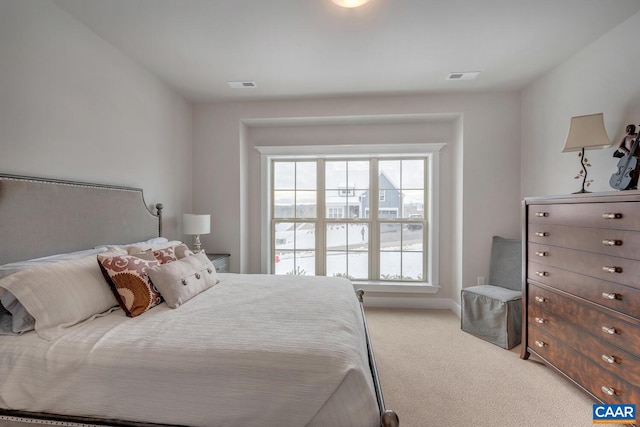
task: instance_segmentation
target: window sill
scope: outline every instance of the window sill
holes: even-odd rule
[[[430,294],[435,294],[440,290],[440,286],[436,285],[432,285],[424,282],[417,283],[377,281],[353,281],[354,289],[362,289],[366,294],[381,293],[407,293]]]

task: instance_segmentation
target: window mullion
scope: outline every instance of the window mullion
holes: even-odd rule
[[[317,205],[316,212],[317,216],[316,223],[316,275],[326,275],[326,212],[325,197],[326,193],[325,188],[325,170],[324,159],[318,159],[316,163],[317,169],[316,177],[317,201]]]
[[[380,226],[378,218],[379,197],[375,196],[379,195],[378,176],[378,159],[373,157],[370,161],[370,188],[369,219],[370,223],[369,240],[370,249],[369,254],[370,276],[371,280],[380,280],[380,270],[379,266],[380,262],[380,242],[379,238],[380,234]]]

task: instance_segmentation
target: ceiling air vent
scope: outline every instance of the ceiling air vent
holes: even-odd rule
[[[450,73],[448,77],[446,78],[449,80],[468,80],[475,79],[478,75],[481,72],[456,72],[454,73]]]
[[[256,83],[253,81],[231,81],[226,83],[232,88],[252,88],[257,87]]]

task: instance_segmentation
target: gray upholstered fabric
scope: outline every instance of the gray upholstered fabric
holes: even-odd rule
[[[120,187],[108,187],[96,185],[42,180],[34,178],[13,177],[0,174],[0,252],[0,265],[8,263],[51,255],[71,252],[109,244],[122,244],[134,241],[141,241],[158,236],[159,219],[149,211],[143,198],[142,190]]]
[[[464,289],[464,291],[470,292],[503,302],[507,302],[521,299],[522,295],[521,291],[516,291],[496,286],[488,285],[482,285],[480,286],[476,286]]]
[[[479,286],[463,289],[461,295],[461,303],[462,307],[461,324],[462,330],[506,349],[511,349],[521,342],[522,309],[520,292],[488,285],[486,286]]]
[[[521,241],[516,239],[507,239],[494,235],[492,245],[490,268],[489,285],[476,286],[463,289],[461,293],[461,329],[504,348],[510,349],[517,345],[521,342],[522,309],[521,305],[522,289],[522,270]]]
[[[522,248],[521,241],[517,239],[508,239],[497,236],[493,236],[489,280],[488,284],[519,291],[522,291]]]

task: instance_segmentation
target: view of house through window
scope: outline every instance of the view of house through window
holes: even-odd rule
[[[426,252],[427,229],[425,205],[428,174],[426,157],[393,159],[363,158],[336,159],[272,160],[271,177],[272,271],[278,274],[338,276],[356,280],[424,282],[429,268]]]

